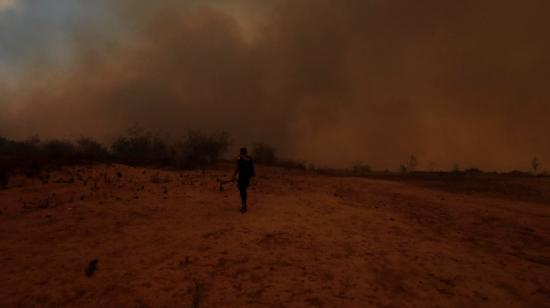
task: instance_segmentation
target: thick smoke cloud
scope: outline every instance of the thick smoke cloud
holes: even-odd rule
[[[447,169],[454,163],[488,169],[528,168],[530,160],[535,155],[550,165],[550,109],[548,81],[550,70],[550,21],[545,15],[550,9],[549,1],[537,0],[520,1],[352,0],[348,1],[304,0],[255,1],[253,10],[249,1],[164,1],[154,4],[149,1],[127,1],[95,2],[115,18],[100,23],[73,24],[71,39],[71,66],[56,71],[40,56],[18,84],[0,87],[0,134],[21,138],[37,133],[45,137],[71,137],[88,134],[107,141],[135,123],[176,136],[191,128],[207,131],[229,131],[240,146],[256,140],[274,144],[284,155],[326,165],[344,166],[357,161],[367,162],[378,168],[395,168],[413,153],[424,166]],[[42,44],[44,52],[53,46]]]

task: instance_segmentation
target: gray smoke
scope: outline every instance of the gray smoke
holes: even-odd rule
[[[536,155],[550,165],[550,109],[548,81],[550,70],[550,35],[549,2],[540,0],[519,1],[353,0],[347,1],[307,0],[251,1],[164,1],[157,3],[133,0],[93,2],[82,11],[85,1],[74,1],[75,12],[68,16],[89,16],[81,21],[60,25],[71,34],[59,40],[46,36],[40,41],[7,35],[6,22],[0,14],[1,60],[17,61],[11,56],[17,49],[4,48],[5,44],[31,46],[33,52],[24,56],[25,69],[18,80],[0,87],[0,134],[21,139],[35,133],[45,137],[73,137],[86,134],[106,141],[136,123],[146,128],[179,136],[191,127],[208,132],[227,130],[239,145],[259,141],[275,145],[282,155],[327,165],[345,166],[357,161],[366,162],[378,168],[395,168],[414,153],[424,168],[431,164],[447,170],[454,162],[462,166],[489,169],[529,168],[530,159]],[[28,29],[37,26],[34,19],[27,19]],[[66,54],[67,61],[59,60],[60,55]],[[43,56],[54,50],[54,56]]]

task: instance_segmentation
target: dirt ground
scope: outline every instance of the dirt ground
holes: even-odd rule
[[[15,176],[7,189],[0,192],[0,307],[70,306],[87,307],[443,307],[550,307],[550,178],[489,178],[394,180],[323,176],[304,172],[258,166],[256,179],[250,190],[250,211],[244,215],[240,213],[238,191],[230,185],[221,193],[215,179],[232,173],[229,166],[210,171],[176,172],[111,165],[105,166],[67,168],[41,180]],[[89,265],[95,259],[97,267]]]

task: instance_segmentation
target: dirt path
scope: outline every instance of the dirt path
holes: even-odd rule
[[[234,189],[218,192],[216,182],[217,176],[230,174],[229,170],[201,172],[170,172],[116,166],[74,168],[52,174],[47,183],[17,177],[0,196],[0,306],[160,307],[164,306],[241,307],[267,306],[274,307],[363,307],[367,306],[394,307],[443,306],[460,307],[550,307],[550,205],[543,202],[522,202],[493,195],[451,192],[413,184],[380,180],[318,176],[280,169],[258,167],[257,183],[250,191],[250,212],[244,216],[239,213],[238,192]],[[94,259],[98,261],[96,270],[90,278],[85,275],[86,266]],[[539,184],[550,188],[550,182]]]

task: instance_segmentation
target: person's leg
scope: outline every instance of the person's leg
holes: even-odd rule
[[[247,211],[247,190],[249,182],[244,179],[240,181],[239,182],[239,188],[242,206],[241,211],[243,213]]]
[[[245,187],[241,187],[239,188],[240,192],[242,207],[245,208],[247,207],[247,188]]]

